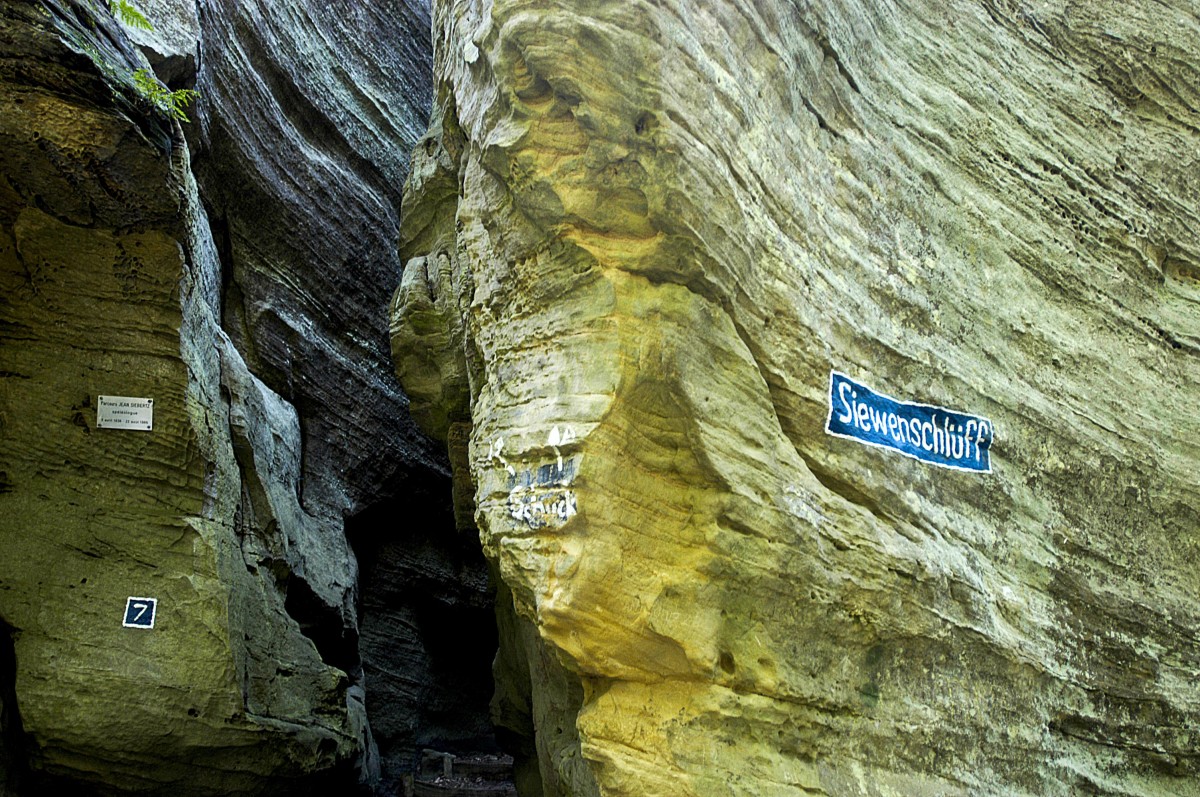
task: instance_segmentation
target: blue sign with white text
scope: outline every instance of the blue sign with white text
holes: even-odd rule
[[[153,598],[128,597],[123,622],[124,627],[152,629],[154,624],[157,600]]]
[[[990,451],[994,431],[992,421],[932,405],[900,401],[872,390],[837,371],[830,371],[829,414],[825,427],[828,434],[896,451],[906,456],[936,465],[954,469],[990,473]]]

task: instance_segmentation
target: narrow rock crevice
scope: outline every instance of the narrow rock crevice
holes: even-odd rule
[[[476,530],[457,531],[451,501],[451,480],[437,475],[412,478],[397,498],[378,502],[346,520],[345,529],[359,562],[361,603],[359,621],[368,713],[382,764],[382,793],[392,793],[420,772],[422,750],[431,749],[450,754],[499,754],[490,712],[493,688],[492,665],[498,646],[493,587]]]

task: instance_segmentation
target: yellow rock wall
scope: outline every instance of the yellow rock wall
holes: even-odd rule
[[[1200,795],[1200,608],[1200,446],[1200,188],[1194,169],[1200,126],[1200,20],[1185,2],[1138,10],[1117,2],[551,3],[540,0],[451,0],[434,4],[436,119],[415,153],[405,199],[403,282],[393,304],[393,353],[416,418],[459,450],[485,549],[503,582],[497,717],[525,740],[540,774],[522,783],[527,795],[636,795]],[[996,424],[990,475],[946,470],[824,433],[830,370],[839,370],[889,395],[985,415]]]

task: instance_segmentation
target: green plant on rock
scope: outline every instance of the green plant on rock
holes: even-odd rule
[[[158,108],[174,118],[182,122],[191,122],[184,110],[187,105],[200,95],[195,90],[187,89],[171,90],[164,86],[149,69],[138,69],[133,74],[134,85],[138,92]]]
[[[127,0],[109,0],[109,7],[113,16],[129,27],[145,30],[153,30],[153,26],[143,14]]]
[[[150,69],[142,68],[131,73],[134,90],[152,105],[169,116],[182,122],[191,122],[184,109],[201,95],[196,91],[191,89],[171,90],[160,81]],[[128,0],[108,0],[108,8],[114,17],[128,27],[150,31],[154,30],[152,23]],[[80,43],[81,48],[93,61],[105,76],[112,82],[123,82],[129,72],[114,66],[92,43],[87,41]],[[98,8],[98,0],[86,0],[94,8]]]

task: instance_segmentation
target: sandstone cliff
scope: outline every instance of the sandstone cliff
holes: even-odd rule
[[[429,105],[428,9],[420,3],[324,4],[147,2],[139,5],[155,26],[145,31],[119,24],[100,1],[7,2],[0,10],[0,536],[0,709],[0,782],[32,795],[55,783],[73,793],[286,794],[343,792],[359,781],[392,780],[427,738],[477,736],[489,693],[464,699],[422,624],[491,616],[485,566],[443,513],[422,508],[423,497],[448,485],[445,456],[409,422],[388,354],[385,304],[400,270],[395,250],[400,186]],[[134,72],[153,66],[172,89],[195,86],[202,97],[183,126],[135,85]],[[152,399],[153,431],[99,428],[101,395]],[[483,681],[490,653],[487,634],[466,644]],[[431,719],[419,712],[450,690],[462,700]],[[153,628],[144,608],[125,615],[127,598],[156,598]],[[402,576],[423,570],[420,595]]]
[[[1200,19],[1190,4],[993,0],[891,3],[674,3],[471,0],[417,1],[145,0],[150,31],[119,24],[100,0],[15,0],[0,7],[0,794],[265,794],[396,793],[422,745],[490,745],[492,729],[516,752],[523,796],[578,795],[1200,795],[1200,412],[1200,180]],[[906,402],[958,409],[994,428],[986,472],[941,467],[886,447],[831,435],[834,373]],[[101,428],[100,396],[153,398],[152,431]],[[139,68],[202,96],[182,125],[135,84]]]
[[[1200,445],[1200,193],[1195,160],[1200,137],[1200,21],[1191,3],[1039,2],[548,3],[543,0],[444,0],[434,8],[436,103],[430,132],[417,146],[404,202],[403,279],[393,303],[393,353],[416,419],[449,442],[463,515],[473,514],[502,586],[495,714],[531,756],[527,795],[1200,795]],[[951,470],[826,434],[831,370],[906,400],[965,410],[994,422],[991,474]]]

